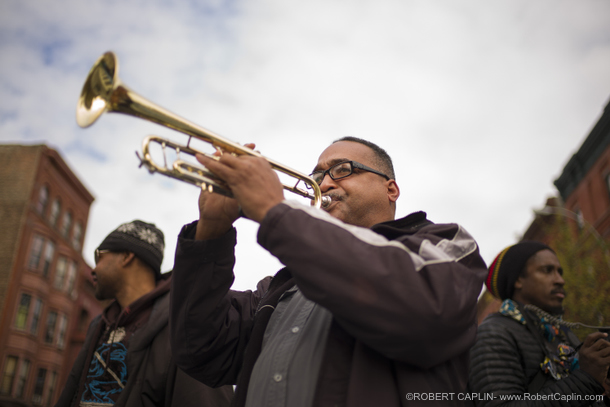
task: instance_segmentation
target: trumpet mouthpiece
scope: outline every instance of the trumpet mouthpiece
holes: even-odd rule
[[[329,196],[323,196],[321,200],[321,207],[324,208],[328,207],[331,203],[332,202],[332,198]]]

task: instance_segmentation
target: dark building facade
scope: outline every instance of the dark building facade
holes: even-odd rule
[[[576,214],[579,222],[585,221],[592,225],[601,237],[606,239],[610,237],[610,101],[606,106],[602,115],[580,148],[572,157],[564,168],[562,174],[554,183],[564,203],[565,209]]]
[[[570,159],[559,176],[554,183],[560,196],[548,198],[543,208],[536,212],[536,217],[523,235],[523,239],[539,240],[549,242],[545,232],[553,221],[555,215],[565,217],[578,228],[587,230],[602,242],[607,242],[610,237],[610,101],[606,106],[602,115],[578,150]]]
[[[46,406],[53,405],[81,346],[89,323],[103,309],[93,294],[94,290],[89,268],[82,256],[82,248],[91,204],[94,199],[56,151],[44,145],[0,145],[0,261],[0,404],[11,402],[17,405]]]

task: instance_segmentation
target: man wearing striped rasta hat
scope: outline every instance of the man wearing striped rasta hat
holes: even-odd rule
[[[469,388],[474,394],[494,394],[494,399],[476,401],[476,406],[503,405],[499,399],[499,395],[515,395],[523,400],[545,400],[544,405],[603,406],[604,384],[610,363],[610,342],[606,341],[607,334],[597,332],[589,335],[582,344],[561,318],[565,296],[563,270],[553,249],[543,243],[535,241],[523,241],[506,248],[498,254],[490,266],[486,286],[493,295],[503,301],[499,312],[491,315],[479,326],[476,343],[471,351],[471,370],[469,376]],[[586,396],[596,401],[582,403]]]
[[[490,267],[486,285],[487,289],[496,297],[502,300],[511,299],[524,304],[531,303],[552,314],[563,314],[562,304],[565,294],[563,287],[565,283],[562,277],[563,271],[553,250],[543,243],[535,241],[524,241],[508,247],[498,254]],[[547,273],[541,275],[547,276],[545,282],[522,283],[527,278],[526,265],[529,260],[540,257],[544,258],[542,267],[546,267]],[[542,290],[532,295],[531,289]],[[532,278],[539,277],[533,273]]]

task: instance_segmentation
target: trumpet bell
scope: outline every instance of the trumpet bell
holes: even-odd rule
[[[108,110],[108,102],[115,88],[115,84],[119,83],[118,74],[118,61],[114,53],[110,52],[106,52],[97,60],[91,69],[84,84],[79,98],[77,104],[76,117],[77,123],[80,127],[84,128],[88,127],[96,121],[102,114]]]

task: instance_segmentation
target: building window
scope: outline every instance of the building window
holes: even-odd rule
[[[47,399],[46,403],[47,407],[52,405],[53,397],[57,381],[57,372],[53,371],[52,370],[50,377],[49,376],[49,381],[47,393]]]
[[[23,293],[21,296],[19,304],[17,308],[17,313],[15,321],[15,328],[25,330],[28,325],[28,318],[30,314],[30,306],[32,302],[32,295]],[[34,335],[37,333],[43,304],[42,300],[36,298],[32,308],[31,319],[29,322],[29,332]]]
[[[36,405],[42,405],[42,400],[44,389],[47,370],[43,368],[40,368],[36,377],[35,388],[32,397],[32,403]]]
[[[32,297],[28,294],[23,293],[21,297],[17,310],[17,313],[15,321],[15,327],[18,329],[25,329],[29,312],[30,305]]]
[[[15,397],[19,398],[23,398],[24,395],[30,368],[30,360],[23,360],[20,367],[15,391]]]
[[[44,257],[42,271],[43,276],[47,277],[52,263],[55,251],[55,245],[52,241],[47,241],[45,247]]]
[[[38,331],[38,329],[40,318],[42,311],[42,307],[43,303],[41,299],[36,299],[34,304],[30,326],[30,333],[34,335],[36,335]]]
[[[76,263],[72,261],[71,260],[68,264],[68,269],[66,287],[66,292],[71,295],[74,289],[76,277],[76,272],[77,266],[76,268]]]
[[[40,261],[41,256],[44,243],[44,238],[36,234],[33,239],[32,248],[30,253],[29,262],[29,268],[33,269],[37,268]]]
[[[54,287],[60,290],[63,288],[67,269],[67,260],[64,256],[59,257],[55,271]]]
[[[62,314],[60,317],[58,329],[57,340],[57,345],[59,349],[63,349],[65,345],[65,335],[67,327],[68,320],[66,315]]]
[[[61,203],[58,197],[53,202],[51,208],[49,216],[49,221],[51,225],[51,226],[56,227],[59,216],[61,209]]]
[[[62,236],[67,238],[69,232],[72,225],[72,214],[70,211],[66,211],[64,214],[62,221],[60,232]]]
[[[10,395],[12,388],[15,376],[16,369],[18,358],[14,356],[8,356],[5,360],[5,364],[2,378],[2,382],[0,388],[0,393]]]
[[[45,277],[48,276],[53,260],[55,252],[55,244],[51,241],[46,239],[39,235],[34,235],[33,241],[28,264],[29,268],[35,270],[41,269],[42,273]],[[42,258],[43,259],[42,266],[40,263]]]
[[[57,265],[55,270],[54,287],[59,290],[64,291],[69,294],[71,293],[74,288],[75,281],[76,277],[76,263],[70,260],[63,256],[58,259]]]
[[[72,245],[74,249],[78,251],[81,247],[82,233],[83,230],[82,223],[79,221],[75,224],[72,236]]]
[[[49,191],[47,186],[43,186],[40,190],[38,200],[36,205],[36,209],[39,214],[43,215],[47,205],[49,196]]]
[[[54,337],[57,321],[57,312],[53,311],[52,311],[48,313],[47,319],[46,328],[44,340],[47,344],[53,344]]]

